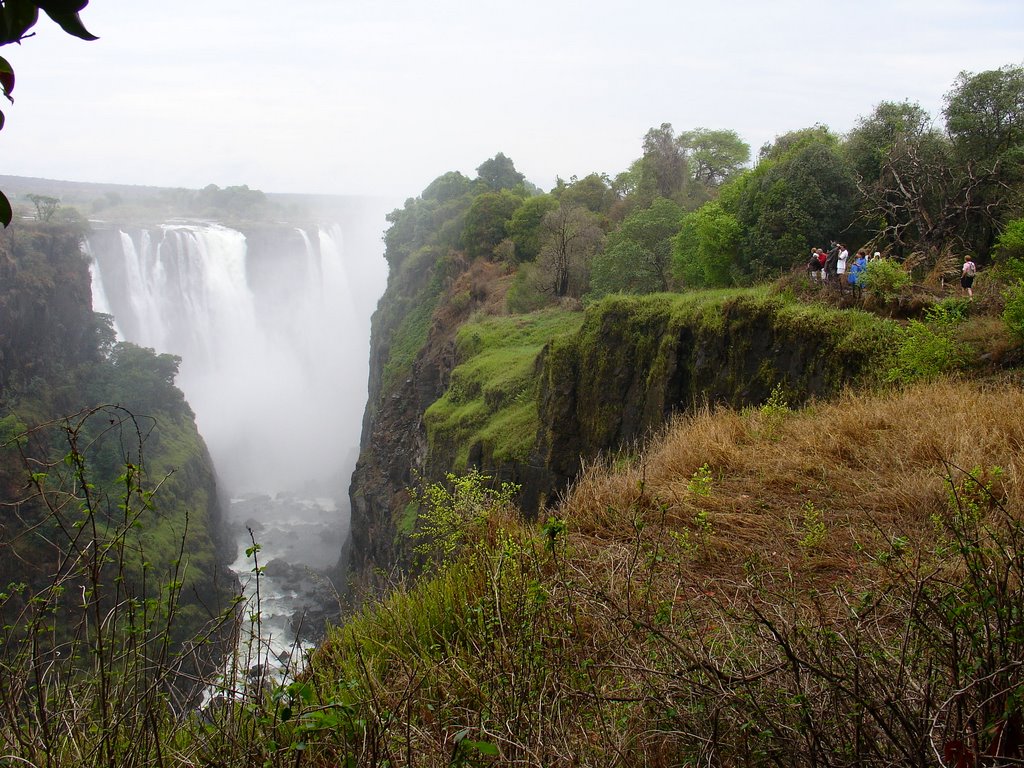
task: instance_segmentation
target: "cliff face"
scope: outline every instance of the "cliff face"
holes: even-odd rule
[[[580,333],[549,345],[540,368],[539,415],[541,424],[533,460],[545,469],[546,482],[541,494],[559,490],[575,478],[582,460],[641,441],[675,413],[705,404],[739,407],[765,403],[775,390],[793,405],[815,397],[826,397],[867,378],[884,353],[894,326],[864,313],[835,311],[788,302],[778,296],[750,293],[704,297],[621,297],[609,299],[589,310]]]
[[[607,298],[581,313],[555,310],[529,315],[479,319],[486,302],[484,289],[466,291],[467,276],[443,278],[428,268],[415,281],[402,269],[394,273],[374,320],[370,392],[360,459],[351,488],[353,512],[353,563],[365,573],[368,566],[389,569],[404,566],[416,510],[405,490],[420,478],[437,481],[447,472],[476,468],[500,480],[521,483],[523,512],[532,515],[577,477],[582,462],[643,440],[674,414],[702,404],[761,405],[776,391],[791,404],[826,396],[871,377],[894,332],[893,324],[863,313],[800,304],[765,290]],[[410,343],[410,317],[430,315],[415,343]],[[403,376],[396,378],[396,351],[408,357]],[[477,320],[463,322],[475,310]]]

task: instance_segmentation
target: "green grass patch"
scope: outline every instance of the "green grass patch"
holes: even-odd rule
[[[524,460],[532,449],[538,426],[537,391],[538,379],[536,365],[538,356],[546,344],[553,339],[575,333],[584,319],[582,314],[557,310],[545,310],[531,314],[489,318],[483,321],[464,325],[457,334],[458,365],[452,372],[448,389],[443,396],[428,408],[424,417],[433,456],[450,458],[452,468],[459,470],[466,467],[470,450],[479,443],[487,456],[498,462]]]

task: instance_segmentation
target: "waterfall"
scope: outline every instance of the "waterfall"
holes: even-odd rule
[[[171,224],[148,228],[98,230],[91,235],[86,249],[93,259],[94,308],[113,315],[120,338],[182,357],[177,383],[192,406],[223,486],[231,493],[303,491],[343,498],[354,465],[366,388],[370,312],[373,308],[353,290],[353,255],[346,253],[340,226],[328,225],[307,229],[273,225],[247,233],[210,223]]]

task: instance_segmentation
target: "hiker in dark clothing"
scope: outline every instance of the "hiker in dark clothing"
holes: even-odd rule
[[[826,258],[824,270],[826,282],[833,285],[836,281],[838,266],[838,262],[840,247],[838,243],[832,243],[831,247]]]

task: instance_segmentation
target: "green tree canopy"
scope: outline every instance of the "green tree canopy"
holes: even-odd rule
[[[478,179],[493,191],[508,190],[514,189],[523,184],[525,177],[515,169],[513,161],[500,152],[493,157],[481,164],[477,169]]]
[[[737,219],[725,211],[719,202],[711,202],[684,216],[678,236],[674,240],[674,274],[686,288],[731,286],[738,266],[742,231]]]
[[[555,187],[552,191],[552,195],[558,199],[561,204],[569,206],[581,206],[594,213],[606,215],[618,198],[611,188],[608,176],[594,172],[580,179],[573,175],[568,183],[559,178]]]
[[[843,145],[844,151],[853,169],[865,183],[873,183],[879,180],[883,165],[890,154],[900,142],[918,141],[927,134],[938,134],[931,126],[932,118],[919,104],[907,101],[899,102],[886,101],[877,105],[869,116],[860,118]]]
[[[535,260],[540,251],[543,219],[546,214],[558,207],[559,203],[552,195],[543,194],[529,197],[523,201],[513,214],[506,228],[507,234],[514,243],[516,260],[522,262]]]
[[[462,232],[462,244],[468,254],[473,258],[484,257],[492,258],[495,247],[508,235],[507,226],[513,215],[523,201],[522,197],[506,189],[496,192],[486,192],[475,197],[466,214]]]
[[[640,193],[652,197],[659,196],[671,199],[680,199],[684,196],[688,175],[687,159],[683,149],[676,140],[671,123],[663,123],[659,128],[650,128],[643,140],[643,155],[640,168],[641,172]]]
[[[638,209],[624,219],[619,228],[608,236],[605,249],[594,256],[591,279],[591,291],[598,295],[614,292],[647,293],[669,290],[671,281],[672,238],[678,233],[684,210],[676,203],[664,198],[656,198],[649,207]]]
[[[442,204],[459,198],[469,193],[472,188],[472,181],[459,171],[451,171],[440,176],[428,185],[421,196],[424,200],[430,200]]]
[[[750,160],[750,147],[734,130],[713,130],[705,128],[697,128],[690,131],[681,132],[677,138],[677,143],[683,150],[688,162],[690,175],[695,183],[710,189],[714,189],[734,175]]]
[[[977,73],[961,72],[946,98],[944,113],[947,130],[960,157],[989,167],[1012,152],[1016,162],[1020,162],[1024,144],[1024,66],[1005,66],[999,69]]]
[[[825,246],[831,240],[846,237],[856,217],[858,194],[852,170],[840,150],[837,138],[821,125],[781,136],[774,144],[761,149],[762,161],[755,169],[737,177],[722,188],[721,199],[725,210],[735,216],[744,231],[738,265],[741,272],[756,275],[772,273],[789,268],[802,259],[812,246]]]

